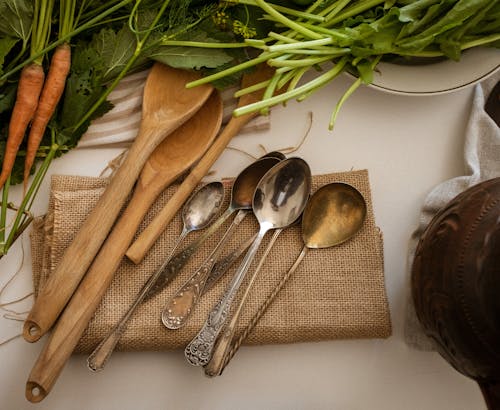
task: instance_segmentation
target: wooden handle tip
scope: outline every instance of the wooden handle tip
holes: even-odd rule
[[[38,341],[43,335],[43,333],[41,327],[35,322],[31,320],[26,320],[23,327],[23,338],[27,341],[31,343]]]
[[[145,248],[141,245],[143,245],[139,240],[138,242],[134,242],[128,249],[125,254],[127,258],[135,264],[140,264],[146,255],[149,249],[150,248]]]
[[[26,391],[25,393],[27,400],[33,403],[37,403],[43,400],[47,395],[47,391],[41,386],[37,383],[32,381],[28,381],[26,385]]]

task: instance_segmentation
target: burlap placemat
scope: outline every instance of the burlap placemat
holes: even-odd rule
[[[384,282],[382,236],[375,224],[367,171],[356,171],[314,177],[314,190],[327,183],[336,181],[352,184],[362,193],[368,204],[367,220],[359,233],[351,240],[334,248],[310,251],[295,274],[262,318],[246,342],[248,344],[273,344],[351,338],[386,338],[392,333]],[[53,176],[48,214],[33,225],[32,236],[33,274],[35,293],[41,288],[106,185],[106,179],[75,176]],[[161,324],[160,313],[166,301],[202,262],[223,232],[222,229],[203,246],[175,280],[161,293],[139,308],[129,322],[128,328],[118,345],[118,350],[159,350],[183,348],[199,330],[209,311],[224,291],[237,265],[202,299],[185,328],[178,330],[168,330]],[[161,264],[183,227],[178,215],[157,242],[143,262],[137,266],[127,260],[123,260],[100,306],[75,351],[90,353],[128,307],[147,278]],[[278,240],[253,287],[252,294],[242,316],[240,330],[244,327],[298,255],[302,246],[300,226],[285,230]],[[249,216],[241,225],[227,250],[228,252],[256,232],[258,226],[254,216]],[[165,191],[149,212],[140,228],[141,231],[174,192],[175,186]],[[186,245],[200,234],[195,232],[186,239]]]

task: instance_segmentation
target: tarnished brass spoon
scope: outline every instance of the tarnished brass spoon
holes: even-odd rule
[[[352,186],[341,183],[332,183],[322,187],[311,196],[302,216],[302,235],[304,243],[304,247],[293,265],[281,280],[251,320],[249,324],[237,341],[233,343],[234,335],[241,312],[249,293],[254,277],[251,278],[248,286],[231,320],[218,340],[214,349],[211,360],[205,367],[205,375],[214,376],[220,375],[227,364],[234,355],[241,344],[298,267],[310,248],[318,249],[331,247],[345,242],[357,233],[362,227],[366,214],[366,204],[362,195]]]

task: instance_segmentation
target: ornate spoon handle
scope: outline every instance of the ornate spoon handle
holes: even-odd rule
[[[232,236],[235,230],[243,219],[251,212],[247,210],[240,210],[227,230],[217,245],[199,268],[177,292],[170,298],[162,312],[162,321],[165,326],[170,329],[178,329],[183,326],[186,322],[199,299],[215,262],[223,248]]]
[[[204,242],[213,234],[217,231],[217,230],[231,214],[226,211],[220,218],[206,229],[203,232],[197,239],[178,253],[174,255],[164,267],[161,273],[153,286],[149,290],[144,299],[146,301],[153,297],[164,289],[179,273],[188,261]]]
[[[234,356],[242,344],[253,330],[256,325],[272,303],[276,297],[286,284],[298,267],[306,254],[307,254],[308,249],[305,245],[290,270],[286,273],[251,319],[249,323],[235,341],[230,346],[225,353],[226,353],[222,361],[216,365],[205,368],[205,372],[209,377],[220,375],[230,361]]]
[[[187,359],[192,365],[203,366],[207,364],[210,360],[216,339],[223,327],[227,318],[232,302],[246,274],[264,236],[268,229],[265,227],[260,229],[259,233],[243,260],[235,275],[223,297],[211,312],[199,333],[195,337],[185,348],[185,355]]]
[[[226,327],[216,344],[211,358],[209,362],[205,367],[205,374],[211,377],[218,375],[222,372],[223,366],[229,353],[236,329],[237,324],[245,303],[255,280],[259,273],[268,255],[283,229],[277,229],[274,233],[249,281],[244,293],[240,300],[237,308],[233,314],[230,322]]]
[[[204,287],[201,294],[203,294],[210,290],[215,284],[226,272],[239,257],[248,249],[255,239],[258,233],[256,233],[236,249],[231,252],[223,258],[218,260],[214,265],[208,277]]]

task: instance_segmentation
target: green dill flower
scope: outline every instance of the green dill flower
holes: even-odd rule
[[[228,27],[228,23],[230,20],[229,16],[222,10],[219,10],[214,13],[212,17],[214,22],[218,27],[222,29],[226,29]]]
[[[234,20],[232,29],[234,33],[241,36],[246,39],[254,37],[256,34],[256,30],[247,26],[247,25],[238,20]]]

